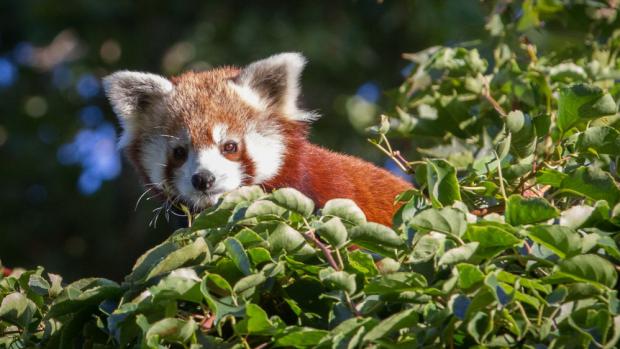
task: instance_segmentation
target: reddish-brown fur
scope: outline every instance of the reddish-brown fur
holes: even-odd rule
[[[335,198],[345,198],[352,199],[365,213],[369,221],[387,225],[391,225],[393,215],[397,207],[394,203],[395,196],[412,187],[409,183],[381,168],[355,157],[333,152],[308,142],[305,136],[305,125],[288,126],[287,139],[287,150],[283,167],[277,177],[264,184],[267,189],[275,189],[283,187],[291,187],[295,188],[312,198],[320,208],[329,200]]]

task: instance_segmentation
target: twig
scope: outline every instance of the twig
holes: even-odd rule
[[[338,261],[339,264],[341,269],[344,269],[344,265],[343,260],[339,251],[340,250],[336,248],[335,251]]]
[[[506,111],[502,108],[498,101],[494,99],[492,95],[490,93],[490,88],[488,80],[485,77],[484,80],[482,92],[482,95],[504,119],[507,115]]]
[[[409,171],[404,165],[399,162],[401,161],[396,160],[393,154],[387,150],[378,143],[373,140],[368,139],[368,141],[375,146],[382,152],[395,161],[396,165],[404,172],[409,172]]]
[[[505,189],[502,171],[501,166],[501,162],[497,153],[497,152],[494,151],[494,154],[497,160],[498,172],[500,183],[500,190],[505,201],[507,201],[508,200]]]
[[[333,257],[330,250],[322,243],[316,237],[314,234],[314,230],[311,230],[307,232],[302,235],[309,241],[311,241],[322,251],[331,267],[335,270],[339,271],[341,269],[336,262]]]
[[[344,291],[346,301],[349,307],[356,317],[362,317],[362,315],[356,308],[355,303],[354,305],[348,293],[349,292]]]

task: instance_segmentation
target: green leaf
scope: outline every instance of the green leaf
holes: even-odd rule
[[[457,236],[461,236],[467,229],[467,223],[465,218],[465,214],[461,211],[453,208],[448,207],[448,208],[437,209],[433,208],[425,210],[417,214],[409,221],[409,225],[423,232],[436,231]]]
[[[577,282],[588,282],[597,285],[605,286],[611,288],[615,287],[617,280],[617,274],[614,265],[605,259],[597,255],[588,254],[579,255],[566,259],[561,262],[550,276],[546,278],[547,282],[552,283]]]
[[[246,248],[251,247],[257,245],[266,245],[265,240],[259,235],[254,231],[246,227],[233,236],[244,246],[242,247]]]
[[[479,243],[477,242],[471,242],[466,244],[449,250],[442,255],[438,262],[438,265],[452,264],[467,261],[475,252],[478,247]]]
[[[37,311],[37,305],[20,292],[15,292],[4,296],[0,305],[0,319],[16,325],[22,328],[27,328]]]
[[[224,208],[220,206],[216,206],[206,210],[197,215],[194,220],[191,229],[194,231],[204,229],[217,228],[221,227],[225,227],[228,223],[232,214],[232,208],[228,209]]]
[[[230,296],[234,291],[228,281],[221,276],[213,273],[209,273],[206,277],[203,278],[203,282],[208,289],[212,292],[222,295]]]
[[[245,308],[245,305],[238,305],[229,297],[224,297],[220,299],[213,296],[212,293],[213,292],[209,286],[210,284],[208,278],[204,278],[200,286],[200,290],[206,300],[210,310],[214,313],[215,319],[216,324],[222,319],[227,316],[231,315],[239,317],[243,316]],[[214,275],[213,273],[208,275]]]
[[[267,280],[266,276],[261,272],[249,275],[242,278],[234,285],[233,290],[235,293],[240,294],[263,283]]]
[[[559,171],[553,169],[547,168],[543,168],[538,170],[536,174],[536,180],[537,184],[550,185],[557,188],[561,187],[562,182],[568,175]]]
[[[558,225],[535,225],[527,229],[527,236],[537,243],[538,243],[546,247],[563,259],[581,253],[582,245],[580,236],[573,230],[567,227]]]
[[[263,263],[273,261],[271,255],[268,250],[262,247],[255,247],[247,250],[247,253],[252,262],[254,266],[257,266]]]
[[[506,226],[500,223],[490,222],[480,222],[475,224],[470,224],[464,236],[466,240],[478,242],[480,244],[478,250],[476,251],[476,255],[482,257],[490,257],[501,251],[519,244],[522,240],[518,238],[506,228]]]
[[[537,133],[530,116],[518,110],[509,112],[506,118],[506,126],[511,133],[511,150],[518,158],[525,158],[531,155],[536,150],[536,145]]]
[[[124,279],[128,282],[138,282],[146,278],[149,272],[155,265],[159,263],[167,256],[174,251],[179,248],[177,243],[167,241],[152,248],[142,255],[136,262],[130,274]]]
[[[612,207],[620,201],[620,190],[614,178],[607,172],[595,167],[589,166],[581,166],[567,177],[562,180],[560,187],[561,191],[585,197],[594,200],[606,200]]]
[[[484,339],[488,334],[491,330],[492,325],[490,321],[488,315],[482,312],[476,312],[467,323],[467,333],[471,335],[474,340],[478,343],[483,343]]]
[[[199,289],[199,284],[201,280],[193,269],[187,268],[181,268],[174,271],[160,280],[156,285],[149,288],[150,293],[154,299],[174,299],[190,301],[198,303],[202,300]]]
[[[251,272],[251,268],[250,261],[242,244],[235,238],[227,238],[224,242],[225,247],[228,255],[240,271],[245,275],[249,275]]]
[[[344,271],[335,271],[330,268],[324,269],[319,273],[319,279],[328,287],[332,289],[342,290],[348,292],[349,294],[353,294],[357,288],[354,274],[350,274]]]
[[[43,296],[48,294],[49,293],[50,285],[44,278],[39,275],[35,274],[29,276],[28,283],[29,288],[34,292],[39,295]]]
[[[392,274],[382,275],[377,277],[365,286],[364,291],[368,294],[386,295],[393,294],[399,294],[405,291],[417,290],[427,286],[427,282],[423,275],[412,272],[397,272]]]
[[[286,328],[282,335],[280,335],[275,339],[274,347],[283,347],[296,348],[315,347],[328,333],[328,331],[304,327],[291,326]]]
[[[158,321],[151,325],[145,335],[146,338],[149,343],[158,343],[162,340],[169,342],[180,343],[186,343],[198,328],[197,324],[191,319],[188,321],[181,320],[176,318],[165,318]]]
[[[612,127],[606,126],[595,126],[587,129],[579,135],[576,145],[577,149],[582,152],[592,152],[596,154],[603,154],[616,155],[620,154],[620,132]]]
[[[297,190],[292,188],[282,188],[275,191],[271,194],[273,199],[278,205],[307,217],[314,211],[314,202],[309,198]]]
[[[373,251],[380,253],[384,253],[391,248],[398,248],[404,245],[404,240],[391,229],[383,225],[372,222],[367,222],[353,228],[350,232],[351,241],[355,244]]]
[[[361,273],[367,277],[374,276],[378,274],[378,270],[374,261],[371,255],[362,251],[356,250],[348,253],[348,264],[350,268],[357,272]]]
[[[580,122],[589,120],[607,115],[615,114],[618,109],[612,96],[595,86],[580,84],[560,89],[560,96],[558,102],[558,111],[557,124],[560,130],[565,131]]]
[[[443,234],[437,233],[429,233],[431,234],[426,234],[421,237],[416,241],[414,240],[413,252],[409,255],[413,263],[425,262],[431,260],[437,253],[443,249],[443,245],[447,237]]]
[[[347,230],[341,221],[339,217],[335,217],[317,227],[317,231],[321,237],[327,240],[333,247],[338,249],[342,247],[346,244],[348,236]]]
[[[456,174],[456,170],[451,164],[444,160],[440,159],[436,159],[434,160],[427,160],[426,171],[426,183],[428,187],[428,192],[434,207],[440,208],[461,200],[460,190]]]
[[[123,292],[118,284],[109,280],[101,278],[88,278],[81,279],[66,286],[58,297],[54,300],[45,317],[52,318],[67,314],[87,307],[96,305],[106,299],[118,296]]]
[[[268,238],[271,253],[276,254],[284,251],[287,253],[295,255],[310,255],[315,253],[315,250],[310,246],[307,243],[303,236],[296,230],[284,223],[279,223],[278,225]]]
[[[220,209],[231,210],[239,204],[243,202],[252,202],[266,195],[265,194],[260,186],[255,185],[251,186],[244,186],[234,190],[225,195],[222,200],[218,207]]]
[[[245,218],[249,218],[265,216],[275,216],[279,217],[283,215],[286,211],[283,207],[277,205],[271,201],[267,200],[257,200],[252,203],[245,211]]]
[[[355,225],[358,225],[366,222],[366,217],[362,210],[357,206],[355,202],[349,199],[332,199],[327,201],[325,205],[322,210],[322,214],[328,216],[333,216],[338,217],[345,221],[349,222]]]
[[[385,338],[392,333],[403,328],[408,328],[417,324],[418,320],[418,315],[415,311],[417,309],[411,308],[394,314],[383,320],[372,328],[363,338],[364,342],[373,342],[379,339]]]
[[[585,121],[607,115],[615,114],[618,108],[613,98],[610,94],[604,92],[599,87],[587,85],[580,84],[560,89],[560,98],[558,101],[558,115],[557,122],[560,130],[565,131],[574,125],[582,121]]]
[[[271,335],[276,329],[275,325],[270,321],[267,313],[259,306],[255,304],[249,303],[246,306],[246,318],[235,325],[235,332],[246,335],[248,334],[261,335]]]
[[[466,290],[480,283],[484,280],[484,274],[475,266],[470,264],[464,263],[456,265],[458,272],[458,282],[460,287]]]
[[[559,216],[559,210],[551,205],[546,199],[537,197],[529,198],[525,198],[520,195],[511,195],[506,202],[505,214],[506,222],[512,225],[518,225],[531,224],[545,221]]]
[[[148,280],[154,277],[181,267],[192,262],[211,257],[207,244],[203,238],[197,238],[194,242],[170,253],[166,256],[149,271],[145,279]]]

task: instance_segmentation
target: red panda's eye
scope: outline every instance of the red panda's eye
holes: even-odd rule
[[[223,147],[223,151],[226,153],[236,153],[238,149],[237,143],[233,141],[228,141],[230,142],[226,142]]]
[[[178,146],[173,149],[173,156],[175,160],[179,161],[183,161],[186,159],[187,155],[187,150],[182,146]]]

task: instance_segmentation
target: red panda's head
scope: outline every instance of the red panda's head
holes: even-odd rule
[[[264,183],[274,178],[282,168],[290,138],[303,136],[305,124],[315,118],[315,114],[300,109],[296,103],[300,93],[298,81],[305,62],[304,56],[296,53],[283,53],[255,62],[244,68],[223,67],[201,72],[189,72],[169,80],[161,76],[141,72],[121,71],[104,78],[105,92],[124,129],[119,144],[147,183],[165,194],[168,199],[184,201],[196,210],[214,204],[222,194],[243,185]]]

